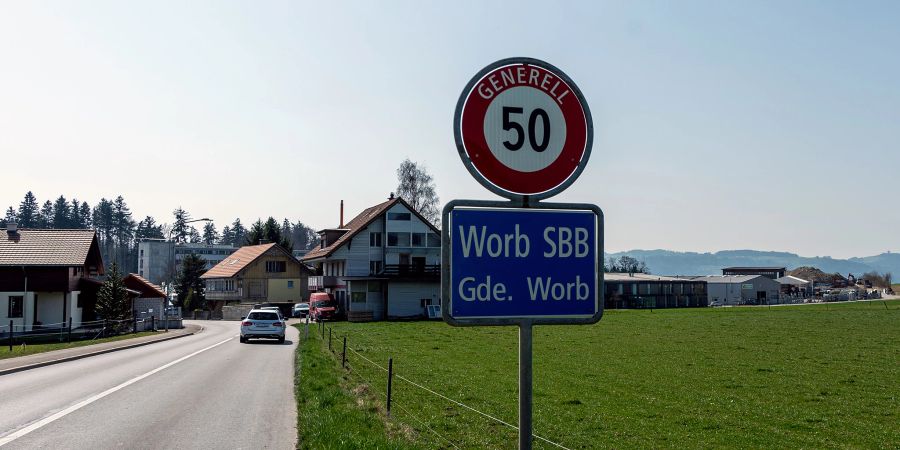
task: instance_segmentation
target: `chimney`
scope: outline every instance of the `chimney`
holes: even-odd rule
[[[339,228],[344,228],[344,203],[342,199],[340,202],[340,223]]]
[[[393,200],[395,197],[393,192],[391,192],[389,196],[388,200]]]
[[[7,234],[11,236],[17,234],[17,223],[15,222],[8,222],[7,225]]]

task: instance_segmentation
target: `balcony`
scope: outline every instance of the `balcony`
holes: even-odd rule
[[[412,278],[439,278],[441,273],[441,265],[409,264],[387,264],[379,275],[389,277]]]
[[[316,291],[321,290],[327,288],[334,288],[337,284],[337,277],[333,276],[310,276],[308,279],[308,287],[310,291]]]
[[[215,290],[205,289],[205,296],[207,300],[224,301],[234,301],[243,299],[243,289],[241,288],[231,290]]]

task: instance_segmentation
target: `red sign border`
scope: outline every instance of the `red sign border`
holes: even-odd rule
[[[579,88],[566,74],[551,64],[532,58],[507,58],[488,65],[476,74],[465,87],[458,101],[454,118],[454,134],[459,154],[464,164],[476,180],[491,191],[503,197],[518,201],[539,200],[558,194],[574,182],[583,170],[590,156],[593,137],[593,128],[590,110]],[[516,171],[502,164],[491,152],[487,145],[483,131],[484,114],[497,93],[486,99],[476,93],[475,87],[492,74],[508,66],[532,66],[552,76],[564,84],[562,89],[568,89],[578,101],[561,105],[567,126],[567,138],[560,156],[546,168],[533,172]],[[570,123],[569,118],[576,114],[574,123]],[[473,114],[471,118],[464,121],[463,116]]]

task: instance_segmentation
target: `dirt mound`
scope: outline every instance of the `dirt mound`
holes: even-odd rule
[[[832,274],[826,273],[816,267],[804,266],[803,267],[799,267],[788,272],[788,275],[794,276],[803,279],[816,282],[833,284],[840,281],[847,282],[847,279],[838,273]]]

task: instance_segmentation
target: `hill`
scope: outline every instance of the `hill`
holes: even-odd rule
[[[728,250],[711,253],[681,252],[659,249],[655,250],[637,250],[608,254],[607,257],[631,256],[646,263],[652,273],[670,275],[700,275],[721,274],[721,268],[733,266],[783,266],[790,270],[798,267],[807,266],[815,267],[827,273],[839,273],[845,276],[850,273],[858,275],[871,271],[900,273],[900,254],[886,253],[874,256],[845,259],[839,259],[828,257],[806,257],[786,252],[747,250]]]

